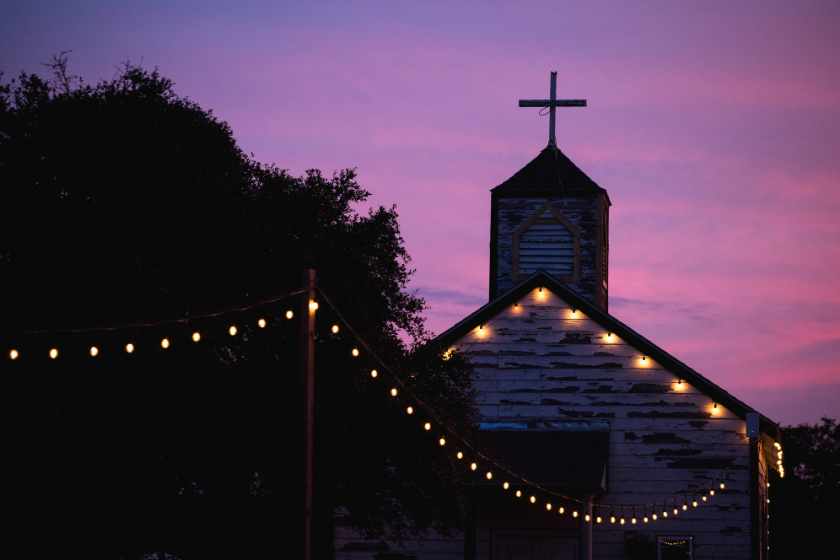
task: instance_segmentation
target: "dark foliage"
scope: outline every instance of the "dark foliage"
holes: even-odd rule
[[[657,550],[655,537],[653,538],[648,534],[633,532],[627,532],[625,535],[625,555],[630,560],[656,560],[657,556]]]
[[[821,558],[832,548],[830,538],[838,517],[838,504],[840,500],[840,431],[834,419],[823,417],[822,424],[790,426],[783,428],[783,457],[786,473],[784,480],[771,471],[769,535],[770,551],[777,558]]]
[[[471,366],[458,353],[447,359],[423,329],[422,300],[404,290],[411,273],[393,207],[354,212],[367,197],[351,169],[326,177],[314,169],[301,178],[255,162],[238,148],[228,125],[174,92],[170,80],[127,63],[114,79],[90,86],[68,74],[63,55],[54,61],[52,81],[25,74],[0,89],[0,174],[3,178],[0,224],[0,276],[4,285],[0,322],[9,439],[4,455],[13,468],[14,497],[21,539],[53,546],[65,556],[109,557],[162,549],[184,558],[213,556],[222,544],[236,542],[292,543],[298,455],[298,297],[235,314],[149,328],[25,334],[25,330],[83,328],[176,317],[257,300],[299,287],[302,251],[310,247],[316,255],[319,285],[377,352],[458,431],[475,438]],[[432,525],[444,533],[461,526],[468,475],[452,458],[452,439],[445,450],[436,444],[441,428],[425,433],[423,411],[405,415],[406,398],[390,398],[390,375],[371,379],[372,356],[350,357],[355,342],[346,328],[332,334],[335,314],[323,303],[318,311],[316,341],[316,508],[320,544],[331,549],[332,508],[347,508],[344,520],[371,535],[405,537]],[[11,347],[21,352],[17,361],[7,359]],[[240,330],[235,338],[226,333],[232,323]],[[52,347],[60,349],[57,360],[47,357]],[[129,341],[137,348],[131,355],[123,350]],[[199,344],[190,340],[193,331],[202,333]],[[285,319],[287,309],[295,309],[295,320]],[[159,345],[164,336],[172,342],[166,350]]]

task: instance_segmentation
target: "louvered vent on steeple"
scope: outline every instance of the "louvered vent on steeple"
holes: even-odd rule
[[[519,236],[519,275],[529,275],[539,270],[544,270],[553,275],[568,275],[574,273],[574,235],[547,209],[530,227]]]
[[[513,269],[514,281],[518,281],[542,269],[562,281],[577,281],[579,274],[580,235],[576,227],[569,221],[547,201],[514,233],[513,246]]]

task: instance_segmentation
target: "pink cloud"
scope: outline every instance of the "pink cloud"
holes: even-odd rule
[[[429,300],[428,325],[439,333],[478,307],[487,298],[490,189],[510,177],[545,146],[547,121],[533,110],[517,108],[517,99],[547,96],[549,70],[559,70],[559,95],[589,99],[589,108],[560,110],[558,129],[561,149],[611,195],[611,312],[737,396],[780,421],[816,421],[820,413],[840,413],[840,358],[838,354],[840,247],[840,78],[840,3],[634,3],[605,1],[592,3],[460,4],[428,2],[414,5],[374,2],[300,4],[259,2],[246,5],[87,3],[82,10],[57,6],[47,13],[25,4],[0,9],[0,66],[14,75],[21,68],[41,72],[38,61],[70,48],[72,70],[91,79],[113,75],[113,64],[128,55],[174,79],[178,90],[230,123],[243,149],[298,174],[309,168],[358,167],[361,184],[373,193],[370,204],[397,205],[403,234],[418,272],[412,286]],[[817,400],[830,410],[811,410],[808,398],[829,393],[837,398]]]

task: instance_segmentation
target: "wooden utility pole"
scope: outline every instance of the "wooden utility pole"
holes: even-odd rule
[[[306,250],[302,272],[302,287],[305,289],[301,295],[301,306],[300,310],[301,322],[300,332],[301,338],[300,356],[301,364],[300,389],[302,416],[301,483],[301,492],[302,500],[300,512],[303,516],[299,538],[301,552],[298,557],[304,560],[311,560],[312,548],[313,458],[314,406],[314,330],[316,306],[315,305],[315,284],[316,272],[312,251]]]

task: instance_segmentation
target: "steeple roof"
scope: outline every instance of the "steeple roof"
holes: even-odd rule
[[[493,189],[492,192],[508,196],[528,196],[525,192],[549,192],[568,195],[572,194],[593,196],[606,191],[595,183],[566,156],[558,149],[549,144],[539,155],[509,179]]]

